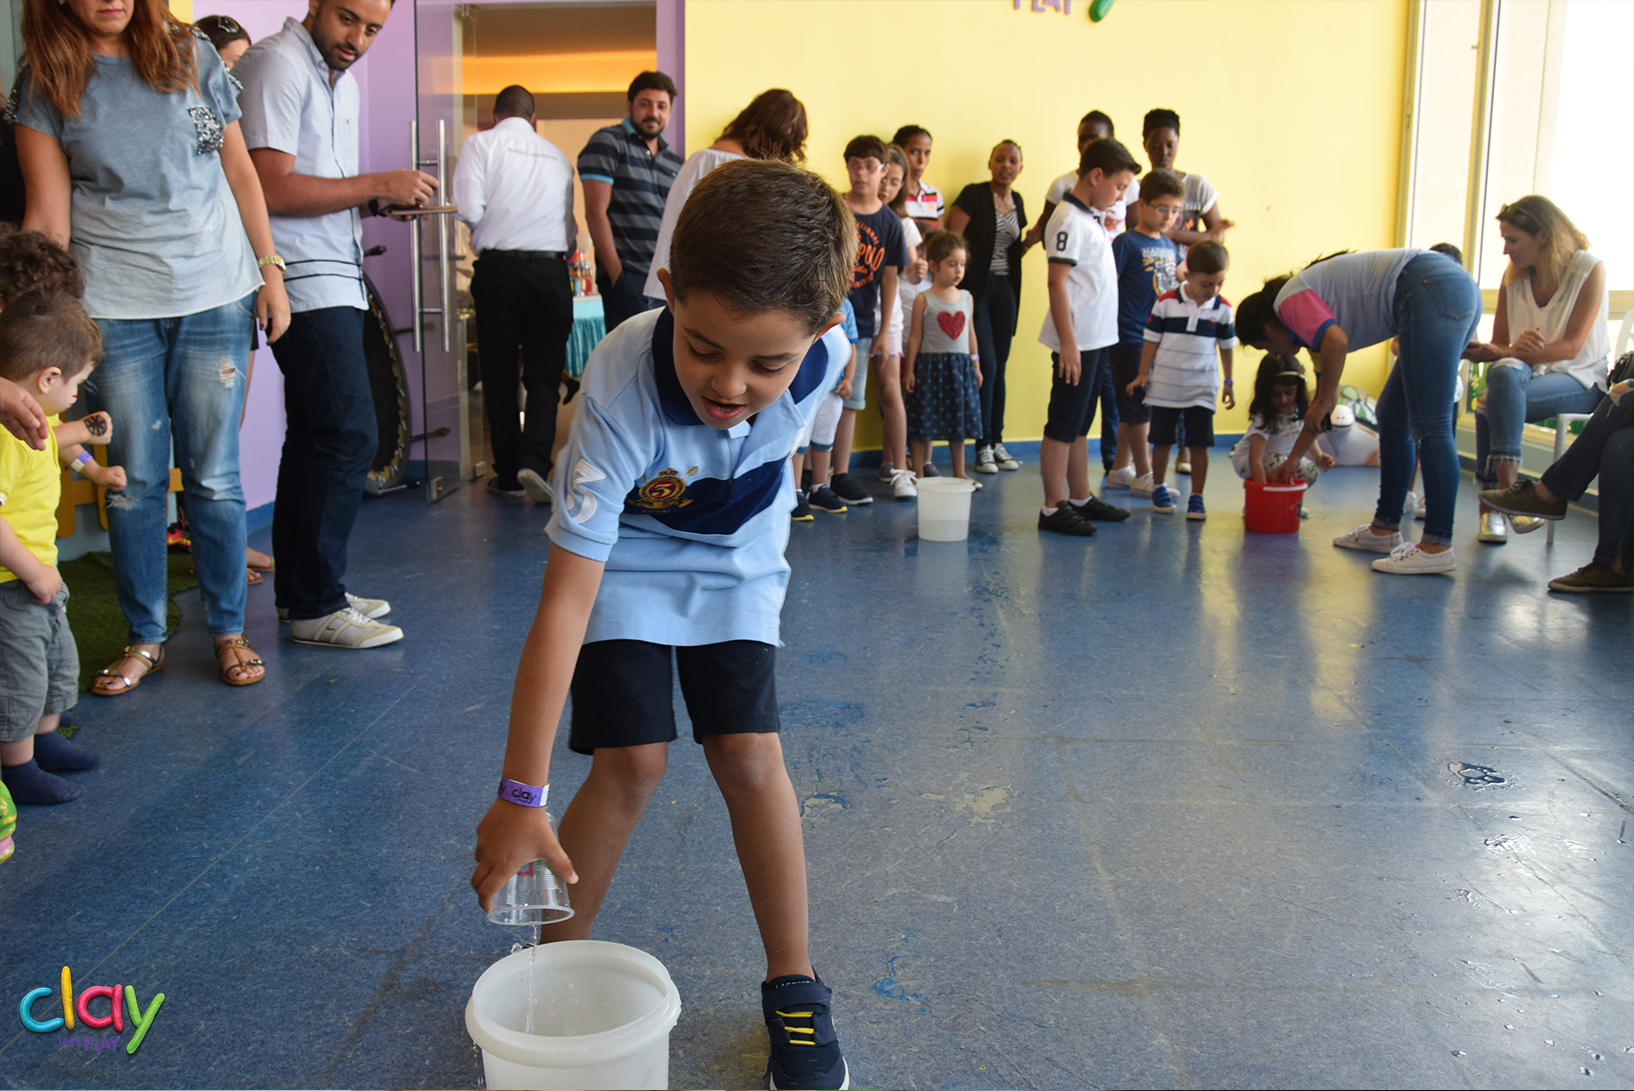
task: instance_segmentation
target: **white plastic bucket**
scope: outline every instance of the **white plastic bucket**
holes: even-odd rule
[[[975,484],[967,478],[920,478],[917,483],[918,494],[917,507],[919,539],[923,540],[949,542],[962,541],[968,538],[971,498]]]
[[[467,1032],[482,1050],[487,1088],[663,1089],[668,1087],[669,1035],[680,1015],[680,995],[663,965],[647,952],[605,941],[582,940],[552,943],[510,954],[489,967],[475,983],[466,1011]],[[530,965],[533,973],[533,1033],[527,1033]]]

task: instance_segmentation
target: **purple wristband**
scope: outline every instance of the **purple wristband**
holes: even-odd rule
[[[548,796],[548,786],[531,786],[502,776],[498,791],[498,798],[525,807],[544,807]]]

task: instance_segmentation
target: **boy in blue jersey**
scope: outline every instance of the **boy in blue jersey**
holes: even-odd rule
[[[815,175],[779,162],[744,159],[718,167],[695,187],[677,220],[668,267],[658,272],[669,306],[628,319],[598,344],[585,375],[573,431],[554,472],[558,500],[546,533],[553,539],[540,604],[523,650],[515,687],[499,797],[479,825],[473,885],[485,910],[512,873],[540,857],[571,884],[576,917],[544,931],[548,941],[587,938],[626,842],[663,775],[675,727],[671,700],[673,659],[697,740],[727,804],[739,858],[768,961],[761,1001],[771,1041],[767,1078],[774,1088],[845,1088],[849,1074],[829,1015],[830,990],[817,979],[808,955],[806,879],[799,810],[782,758],[772,669],[789,569],[783,556],[794,492],[787,464],[806,421],[843,373],[852,351],[837,314],[856,260],[857,227],[840,197]],[[553,833],[543,810],[553,738],[569,691],[574,699],[569,748],[593,756],[590,773]]]

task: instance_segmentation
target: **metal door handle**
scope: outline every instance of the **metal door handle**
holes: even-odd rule
[[[450,323],[453,312],[450,278],[448,274],[449,234],[448,213],[436,214],[439,290],[439,307],[422,307],[423,277],[423,244],[420,232],[421,223],[418,218],[411,222],[411,288],[415,315],[413,344],[417,353],[424,352],[422,318],[434,315],[441,317],[442,344],[445,353],[452,350]],[[447,151],[446,120],[437,120],[437,151],[434,159],[420,158],[418,120],[410,120],[411,166],[415,169],[431,166],[436,168],[439,187],[447,187]]]
[[[416,353],[423,353],[423,333],[421,324],[422,304],[422,247],[419,222],[415,220],[410,222],[411,278],[411,320],[413,348]],[[410,154],[409,162],[412,168],[417,168],[419,163],[418,119],[410,119],[409,124]]]

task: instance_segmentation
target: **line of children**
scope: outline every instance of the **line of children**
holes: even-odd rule
[[[925,243],[933,285],[914,300],[903,379],[908,415],[908,432],[914,463],[925,477],[938,476],[930,458],[934,439],[948,442],[954,478],[965,479],[965,442],[981,437],[982,425],[978,392],[982,378],[977,355],[974,325],[974,301],[971,293],[958,287],[965,274],[969,251],[962,237],[945,231],[934,233]]]
[[[908,166],[904,150],[893,144],[886,148],[886,158],[880,184],[880,199],[898,218],[902,228],[907,261],[899,272],[896,292],[886,295],[882,290],[876,308],[876,326],[885,329],[883,341],[877,340],[873,346],[883,399],[886,391],[903,398],[901,369],[904,352],[904,318],[911,305],[911,296],[905,308],[903,286],[920,276],[923,236],[914,220],[905,215],[903,198]],[[896,430],[894,413],[887,408],[883,414],[886,425],[878,479],[892,484],[894,499],[911,499],[917,496],[912,460],[901,462],[906,452],[892,447],[905,441],[905,416],[902,434]]]
[[[791,515],[791,521],[811,521],[813,509],[835,514],[848,511],[845,501],[838,497],[828,484],[834,440],[845,398],[850,398],[857,360],[858,331],[851,302],[847,297],[841,304],[842,328],[851,347],[850,355],[842,375],[831,391],[822,398],[800,438],[792,462],[793,478],[796,483],[796,503]]]

